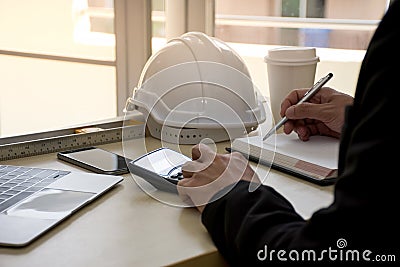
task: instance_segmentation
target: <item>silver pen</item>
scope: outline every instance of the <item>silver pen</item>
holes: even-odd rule
[[[306,92],[302,98],[296,105],[300,104],[307,101],[313,97],[333,76],[333,75],[334,74],[330,73],[329,74],[322,78],[316,83]],[[272,135],[288,120],[286,116],[284,116],[263,138],[263,142],[264,141]]]

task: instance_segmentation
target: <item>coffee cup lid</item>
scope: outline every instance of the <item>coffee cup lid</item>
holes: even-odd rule
[[[318,62],[320,58],[316,54],[316,49],[312,47],[279,47],[272,49],[268,50],[268,54],[264,57],[264,61],[268,63],[272,63],[279,64],[279,63],[286,64],[284,63],[310,64]]]

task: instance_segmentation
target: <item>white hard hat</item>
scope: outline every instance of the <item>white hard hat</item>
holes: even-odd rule
[[[160,50],[151,56],[144,67],[138,84],[133,93],[132,97],[128,98],[125,111],[137,110],[144,114],[146,119],[148,128],[152,136],[168,142],[180,144],[195,144],[208,137],[215,142],[230,140],[253,130],[266,119],[263,102],[258,94],[245,64],[238,54],[225,43],[218,39],[199,32],[189,32],[177,38],[172,39]]]

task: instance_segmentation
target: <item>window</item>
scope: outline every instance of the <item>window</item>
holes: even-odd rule
[[[365,50],[374,31],[376,26],[386,9],[388,1],[384,0],[373,1],[357,0],[338,0],[334,1],[324,0],[299,0],[261,1],[253,0],[251,5],[238,0],[216,0],[216,36],[229,42],[260,44],[275,45],[308,46],[343,49]]]
[[[93,31],[88,14],[91,10],[86,1],[50,1],[46,0],[30,1],[8,1],[2,1],[0,9],[0,49],[3,50],[0,63],[3,74],[0,80],[1,100],[1,136],[4,136],[56,129],[86,122],[109,118],[116,116],[116,95],[115,54],[113,32]]]
[[[328,85],[350,94],[354,94],[360,65],[369,42],[382,16],[385,12],[390,2],[389,0],[251,0],[247,1],[235,0],[189,0],[183,1],[163,0],[154,0],[160,8],[153,10],[153,25],[157,24],[161,31],[154,32],[153,41],[153,51],[159,49],[171,35],[181,34],[185,31],[197,30],[204,31],[226,42],[242,56],[249,68],[255,83],[263,94],[268,95],[268,82],[266,72],[266,65],[262,60],[268,49],[278,46],[309,46],[316,47],[320,61],[317,66],[316,78],[324,76],[327,72],[333,72],[335,76]],[[204,28],[192,26],[191,18],[194,13],[194,2],[201,2],[205,8],[213,9],[213,14],[204,13]],[[169,16],[168,7],[173,3],[184,6],[179,7],[186,12],[181,18],[181,32],[167,27],[171,19],[176,23],[178,18]],[[207,29],[208,25],[213,25],[212,30]]]
[[[112,118],[122,114],[122,109],[129,92],[137,81],[139,73],[149,55],[146,44],[150,30],[146,27],[149,23],[149,5],[147,0],[130,1],[126,0],[39,0],[33,1],[13,0],[0,1],[0,68],[2,72],[0,79],[0,137],[5,137],[60,129]],[[131,38],[131,36],[140,36],[140,38]]]
[[[307,46],[316,47],[320,61],[317,66],[316,79],[325,75],[332,71],[335,75],[328,85],[347,93],[353,95],[355,90],[359,69],[367,47],[376,27],[389,4],[388,0],[253,0],[244,2],[239,0],[215,0],[215,36],[230,43],[246,60],[251,71],[256,84],[264,95],[268,95],[268,79],[266,75],[266,66],[260,58],[267,53],[267,50],[275,46]]]

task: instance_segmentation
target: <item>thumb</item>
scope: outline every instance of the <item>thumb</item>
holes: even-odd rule
[[[199,151],[200,155],[197,160],[204,163],[210,163],[215,158],[216,152],[207,145],[202,143],[199,143],[197,147]]]

